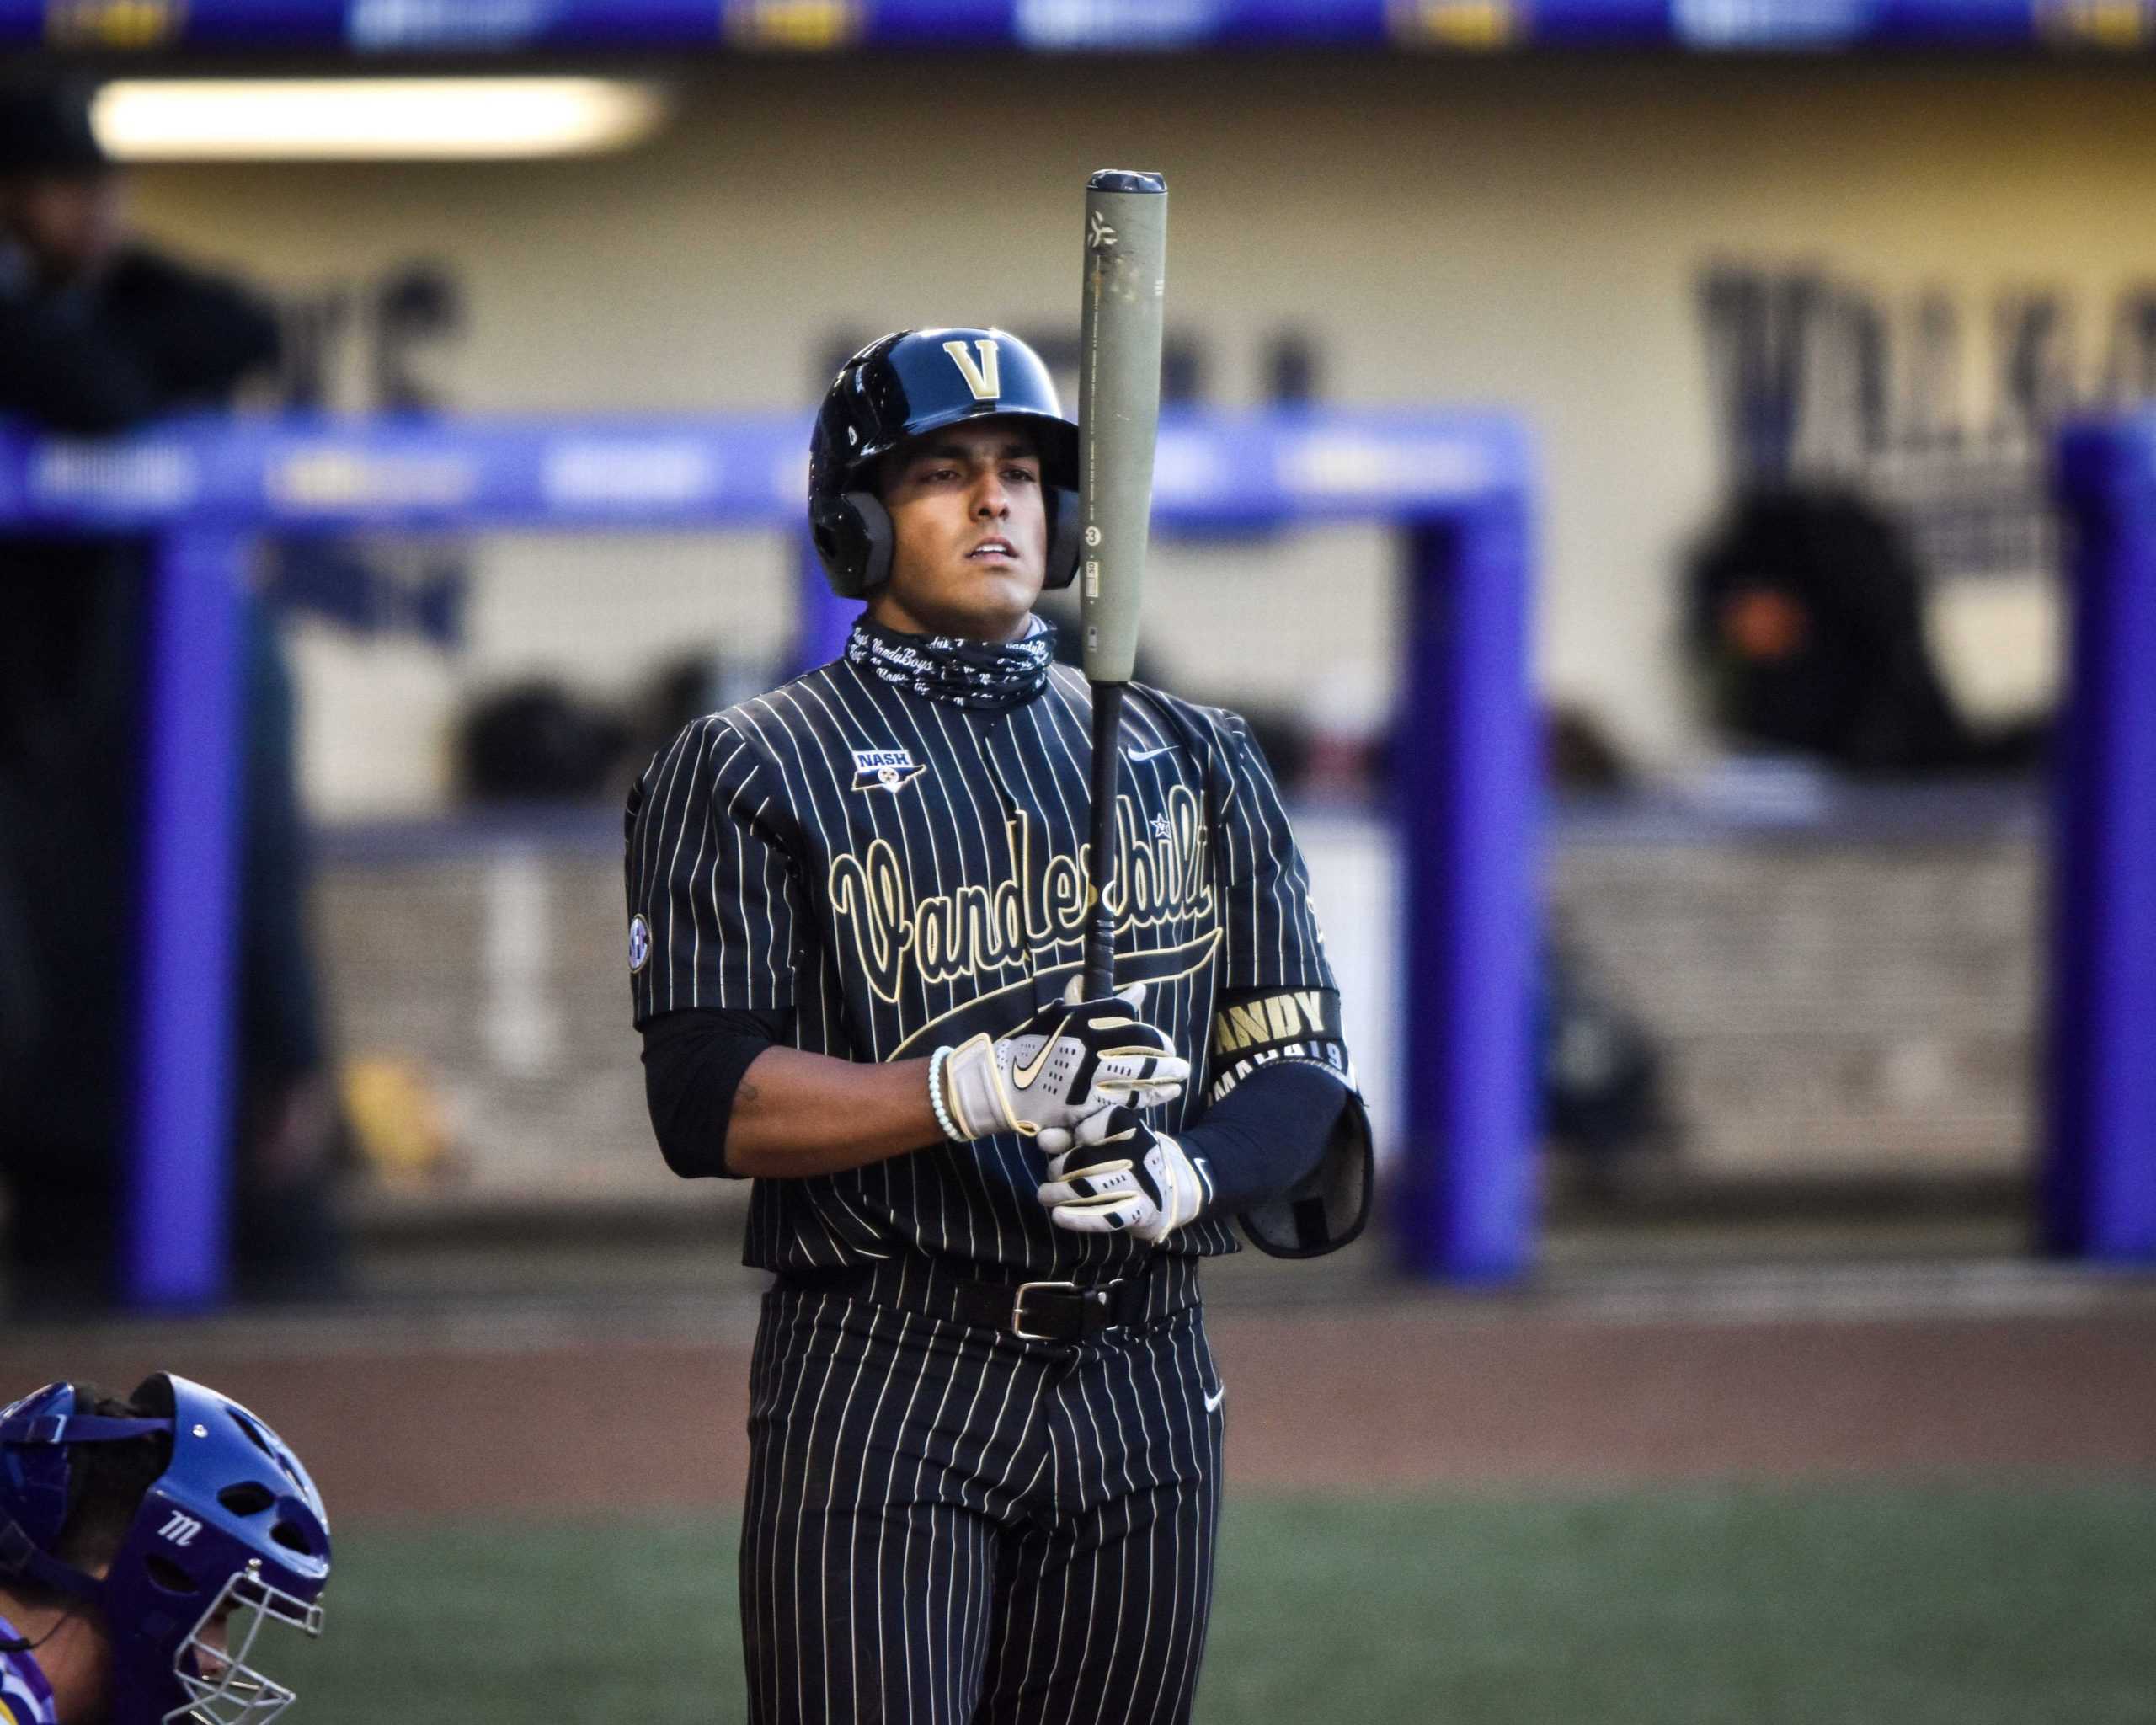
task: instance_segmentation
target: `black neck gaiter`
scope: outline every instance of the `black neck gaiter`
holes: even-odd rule
[[[1019,638],[1008,643],[990,643],[951,637],[909,635],[880,626],[864,616],[852,624],[845,654],[848,661],[883,680],[928,698],[970,710],[1006,711],[1031,701],[1045,687],[1053,659],[1054,630],[1036,616]]]

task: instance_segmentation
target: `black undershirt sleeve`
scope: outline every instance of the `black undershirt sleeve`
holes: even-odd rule
[[[648,1110],[663,1155],[670,1170],[685,1178],[707,1176],[735,1178],[725,1162],[724,1146],[733,1106],[742,1080],[750,1064],[766,1049],[790,1039],[792,1012],[788,1011],[686,1010],[665,1013],[648,1021],[643,1031]]]
[[[1286,1194],[1319,1167],[1352,1095],[1340,1076],[1326,1066],[1305,1060],[1281,1060],[1254,1071],[1209,1108],[1199,1124],[1176,1135],[1187,1154],[1203,1160],[1215,1190],[1209,1210],[1230,1215]]]

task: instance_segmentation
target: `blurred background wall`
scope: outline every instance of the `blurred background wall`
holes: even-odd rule
[[[1992,316],[2000,295],[2055,288],[2075,319],[2067,339],[2078,388],[2099,387],[2114,301],[2156,270],[2156,228],[2132,216],[2156,194],[2156,117],[2140,67],[2105,63],[1344,59],[995,60],[947,56],[868,61],[725,62],[680,75],[671,120],[652,142],[620,155],[524,164],[152,167],[137,180],[144,225],[184,250],[237,260],[288,296],[358,291],[415,259],[440,264],[465,298],[464,328],[425,359],[430,387],[457,409],[687,409],[808,403],[841,340],[903,323],[980,318],[1050,330],[1069,321],[1067,189],[1099,160],[1144,158],[1173,174],[1179,200],[1171,327],[1201,355],[1203,396],[1234,403],[1266,396],[1270,347],[1284,334],[1305,341],[1320,397],[1353,403],[1489,402],[1522,414],[1540,439],[1547,487],[1537,661],[1547,695],[1592,713],[1638,760],[1677,766],[1705,748],[1674,649],[1676,559],[1711,515],[1724,467],[1699,294],[1702,271],[1723,262],[1817,269],[1871,291],[1897,320],[1896,398],[1908,395],[1919,298],[1942,294],[1960,317],[1956,414],[1977,431],[1995,419],[2004,354]],[[536,670],[616,694],[671,647],[719,636],[741,657],[776,654],[785,637],[792,547],[768,540],[537,542],[474,543],[467,660],[302,627],[308,794],[321,816],[426,810],[443,800],[455,686]],[[1384,703],[1391,676],[1390,547],[1378,534],[1170,550],[1149,629],[1163,667],[1221,700]],[[1952,683],[1978,710],[2008,713],[2041,702],[2053,685],[2057,610],[2049,581],[2009,575],[1941,588],[1929,620]],[[332,339],[323,352],[333,403],[372,406],[360,343]],[[1282,631],[1274,611],[1323,580],[1326,600]]]
[[[275,295],[287,347],[266,411],[624,413],[811,408],[846,345],[905,323],[998,320],[1031,337],[1071,333],[1081,179],[1107,163],[1162,168],[1177,194],[1169,332],[1175,392],[1207,403],[1486,404],[1529,424],[1540,447],[1534,676],[1549,720],[1534,1062],[1544,1140],[1533,1271],[1504,1289],[1401,1286],[1380,1236],[1315,1265],[1241,1257],[1208,1268],[1233,1457],[1203,1720],[1833,1720],[1837,1725],[2145,1725],[2156,1690],[2156,1285],[2134,1265],[2030,1262],[2048,894],[2042,727],[2057,691],[2065,577],[2047,462],[2062,416],[2156,393],[2156,105],[2146,59],[1556,53],[1513,56],[929,54],[482,62],[476,70],[621,72],[671,93],[657,134],[620,154],[491,164],[141,166],[130,174],[147,232]],[[301,1236],[306,1270],[216,1322],[141,1323],[8,1272],[12,1381],[174,1367],[244,1396],[301,1446],[339,1519],[333,1623],[302,1685],[311,1719],[506,1725],[543,1708],[648,1722],[733,1717],[735,1524],[758,1278],[736,1265],[742,1187],[672,1178],[652,1143],[626,989],[619,793],[670,726],[785,674],[801,549],[793,534],[557,537],[478,532],[275,547],[259,572],[293,669],[305,838],[280,873],[319,961],[343,1237]],[[1401,954],[1394,761],[1396,541],[1358,528],[1156,542],[1145,649],[1160,681],[1262,714],[1283,770],[1384,1151],[1398,1145],[1402,1033],[1422,1002]],[[1856,534],[1812,546],[1801,599],[1900,579],[1954,702],[2013,745],[1877,757],[1795,747],[1718,717],[1685,634],[1689,558],[1743,489],[1796,480],[1864,497],[1913,547],[1899,563]],[[1832,31],[1897,13],[1825,0],[1679,0],[1678,35],[1726,45],[1748,23]],[[2149,0],[2039,0],[2010,29],[2156,41]],[[350,26],[547,17],[513,0],[354,0]],[[1531,8],[1412,1],[1386,9],[1396,36],[1540,25]],[[104,20],[109,42],[195,21],[152,0],[47,0],[40,21]],[[711,21],[846,22],[845,5],[712,0]],[[1169,0],[1043,1],[1035,19],[1196,16]],[[1786,610],[1713,612],[1771,670]],[[57,928],[61,985],[82,982],[74,930],[40,898],[14,927]],[[0,798],[0,839],[47,820],[50,808]],[[324,56],[303,70],[343,74],[433,64]],[[680,476],[608,471],[610,492]]]
[[[1734,366],[1708,290],[1737,272],[1813,291],[1821,325],[1780,349],[1789,467],[1854,483],[1918,534],[1924,632],[1952,697],[1986,724],[2041,715],[2057,691],[2061,606],[2046,452],[2059,412],[2156,391],[2156,229],[2132,217],[2156,192],[2156,119],[2143,67],[2113,61],[1661,57],[1006,58],[946,55],[611,66],[669,92],[665,123],[622,152],[522,163],[142,166],[132,180],[141,225],[184,254],[242,266],[286,308],[287,409],[633,413],[808,407],[851,344],[902,323],[990,320],[1051,338],[1070,327],[1069,189],[1104,160],[1162,167],[1178,195],[1169,328],[1182,394],[1204,403],[1489,404],[1524,419],[1541,451],[1535,670],[1542,699],[1631,792],[1716,786],[1727,754],[1680,644],[1684,561],[1717,522],[1755,443],[1760,380]],[[485,1191],[640,1192],[682,1203],[650,1151],[619,1000],[613,793],[675,721],[775,681],[786,667],[799,547],[791,535],[483,536],[364,547],[374,598],[288,568],[286,631],[297,676],[302,790],[329,836],[320,894],[328,990],[355,1108],[409,1127],[423,1101]],[[1552,971],[1545,1052],[1608,1075],[1646,1060],[1685,1178],[1952,1176],[2011,1187],[2031,1154],[2041,902],[2030,796],[1828,812],[1804,762],[1736,788],[1771,830],[1723,830],[1716,812],[1556,822],[1549,901],[1567,966]],[[1147,674],[1197,696],[1283,716],[1312,756],[1283,763],[1306,801],[1337,806],[1303,826],[1385,1137],[1399,1028],[1390,847],[1366,773],[1327,774],[1326,738],[1382,750],[1396,674],[1395,542],[1378,528],[1168,542],[1148,597]],[[582,820],[510,837],[414,839],[411,826],[466,809],[476,705],[531,684],[625,719],[632,737]],[[510,708],[497,738],[515,755],[547,713]],[[1652,1139],[1634,1113],[1609,1142]]]

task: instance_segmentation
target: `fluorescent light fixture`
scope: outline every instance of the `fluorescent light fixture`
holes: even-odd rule
[[[103,85],[94,98],[92,124],[103,147],[116,161],[451,159],[524,158],[618,150],[648,136],[664,116],[664,99],[649,85],[619,80],[571,77],[500,77],[142,80],[120,79]]]

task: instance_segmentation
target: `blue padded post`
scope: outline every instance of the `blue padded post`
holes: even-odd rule
[[[1535,857],[1539,778],[1529,679],[1529,528],[1518,504],[1495,499],[1444,526],[1422,525],[1411,534],[1406,700],[1396,747],[1403,858],[1405,1117],[1394,1231],[1401,1269],[1414,1276],[1481,1283],[1518,1277],[1530,1266],[1534,1130],[1530,1075],[1531,989],[1536,937]]]
[[[2123,1263],[2156,1262],[2156,436],[2147,424],[2076,431],[2063,444],[2063,485],[2074,519],[2069,690],[2059,732],[2052,868],[2047,1148],[2040,1186],[2041,1241],[2053,1252]]]
[[[862,608],[859,601],[841,599],[831,590],[813,542],[805,534],[800,542],[797,626],[793,654],[794,670],[807,670],[831,661],[843,650],[851,626]]]
[[[144,705],[139,935],[141,953],[132,1136],[126,1172],[121,1296],[144,1311],[200,1310],[220,1303],[227,1289],[228,1163],[232,1106],[234,948],[241,744],[240,621],[246,540],[222,526],[178,526],[162,535],[152,571]]]

